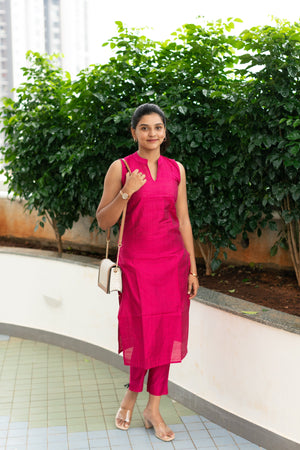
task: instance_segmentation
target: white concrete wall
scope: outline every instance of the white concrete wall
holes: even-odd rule
[[[189,353],[185,361],[171,371],[171,379],[196,395],[234,414],[295,442],[300,442],[300,335],[275,328],[206,305],[199,302],[193,301],[191,305],[189,345]]]
[[[196,395],[234,414],[295,442],[300,442],[300,391],[299,387],[300,373],[300,335],[263,325],[243,317],[237,316],[203,304],[197,301],[191,301],[189,353],[183,363],[172,365],[170,380]],[[107,296],[97,286],[97,268],[84,266],[64,261],[0,253],[0,268],[1,294],[0,301],[1,315],[0,322],[41,329],[82,340],[102,347],[113,352],[117,352],[117,320],[118,302],[117,295]]]
[[[97,269],[95,268],[57,260],[0,253],[0,280],[1,292],[0,307],[1,312],[0,322],[14,324],[48,331],[82,340],[99,346],[117,353],[117,322],[118,300],[116,292],[110,296],[101,291],[97,285]]]

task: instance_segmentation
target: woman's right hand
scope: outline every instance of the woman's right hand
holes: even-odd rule
[[[135,169],[130,175],[128,171],[126,175],[126,180],[122,190],[130,195],[131,195],[139,190],[146,182],[146,178],[145,174],[144,174],[137,169]]]
[[[104,230],[114,225],[119,219],[124,207],[124,201],[119,194],[121,190],[130,196],[141,188],[146,182],[145,174],[136,169],[130,175],[127,171],[125,185],[123,187],[121,179],[122,175],[122,166],[120,160],[116,160],[111,165],[105,177],[103,193],[96,214],[99,227]]]

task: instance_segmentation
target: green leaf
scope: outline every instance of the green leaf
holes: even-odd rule
[[[221,264],[221,260],[217,258],[213,258],[213,260],[211,262],[211,268],[213,272],[217,271],[219,268]]]
[[[300,132],[298,131],[293,131],[289,133],[288,132],[287,138],[290,140],[300,140]]]
[[[269,221],[269,228],[274,231],[277,231],[278,227],[277,228],[277,223],[274,221]]]
[[[300,197],[300,185],[294,185],[293,187],[292,185],[290,192],[291,190],[292,197],[295,202],[297,202]]]
[[[275,256],[277,254],[278,248],[278,244],[277,246],[276,244],[272,246],[270,251],[270,255],[273,256]]]
[[[182,106],[182,105],[178,107],[179,112],[184,115],[187,113],[188,108],[186,106]]]
[[[120,21],[115,21],[115,23],[121,31],[122,28],[123,30],[123,23]]]

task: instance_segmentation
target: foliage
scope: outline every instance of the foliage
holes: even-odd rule
[[[94,216],[96,207],[102,192],[104,178],[109,165],[115,160],[133,152],[135,148],[130,132],[130,117],[135,107],[147,98],[148,85],[146,78],[149,68],[146,63],[148,50],[150,53],[156,44],[142,36],[128,35],[119,22],[119,34],[117,38],[111,38],[110,45],[116,50],[116,57],[112,57],[107,65],[93,65],[81,71],[73,85],[73,95],[69,106],[74,130],[79,151],[73,161],[73,171],[83,178],[87,175],[86,183],[82,183],[83,198],[81,200],[87,214]],[[93,226],[97,226],[95,220]]]
[[[239,157],[238,140],[231,134],[229,122],[230,111],[235,100],[234,91],[235,80],[233,74],[233,68],[236,61],[235,48],[240,43],[233,37],[225,34],[226,29],[233,27],[233,23],[229,22],[230,26],[219,21],[215,24],[209,24],[205,27],[189,24],[173,34],[175,41],[164,42],[158,66],[164,68],[159,74],[159,80],[164,82],[164,89],[159,102],[169,114],[172,146],[170,156],[182,162],[187,170],[188,194],[190,214],[195,237],[199,239],[200,249],[206,264],[206,273],[210,274],[212,270],[216,270],[220,264],[219,252],[222,247],[235,249],[232,241],[242,229],[244,218],[239,209],[242,199],[242,193],[237,178],[231,175]],[[171,84],[169,80],[171,75],[173,79]]]
[[[69,76],[64,76],[61,70],[53,64],[53,58],[30,52],[27,55],[29,66],[23,69],[26,80],[16,91],[17,101],[8,98],[4,99],[4,107],[2,111],[3,129],[5,133],[5,144],[1,149],[6,165],[6,175],[9,185],[9,190],[15,196],[20,196],[26,200],[26,208],[30,211],[36,209],[41,219],[39,223],[43,228],[46,218],[55,231],[60,253],[61,251],[61,238],[66,228],[71,228],[74,221],[78,220],[80,208],[80,187],[74,174],[70,172],[69,167],[77,147],[72,144],[71,122],[68,113],[68,100],[71,90],[71,81]]]
[[[60,235],[78,219],[79,214],[93,216],[103,188],[103,180],[108,167],[114,160],[136,151],[130,133],[130,118],[135,107],[144,102],[157,102],[166,112],[171,143],[166,155],[182,162],[186,168],[189,208],[194,235],[198,240],[208,274],[217,269],[221,262],[221,251],[226,258],[225,248],[235,249],[233,241],[241,231],[246,241],[248,231],[261,231],[267,224],[275,228],[271,213],[278,211],[287,227],[287,236],[280,236],[279,245],[289,247],[296,269],[299,262],[299,166],[300,133],[299,111],[299,25],[276,21],[275,26],[257,27],[245,31],[238,36],[231,35],[235,20],[229,19],[224,23],[187,24],[175,31],[166,42],[156,42],[143,35],[141,30],[128,30],[118,21],[118,34],[107,42],[114,51],[114,55],[107,64],[91,66],[81,71],[74,82],[53,65],[52,58],[35,54],[28,55],[30,67],[23,70],[28,80],[17,89],[18,100],[6,99],[2,113],[6,142],[4,153],[10,190],[26,199],[28,209],[36,208],[41,216],[49,217],[53,225],[57,224]]]
[[[253,187],[253,210],[279,213],[285,226],[285,235],[280,236],[278,243],[272,248],[272,254],[276,253],[278,245],[284,247],[288,246],[298,281],[300,286],[300,253],[299,236],[300,214],[300,96],[300,23],[293,24],[283,21],[277,21],[276,26],[259,27],[244,31],[240,36],[248,53],[241,54],[240,61],[244,66],[239,73],[243,77],[242,94],[236,106],[236,130],[242,144],[245,161],[246,172]]]
[[[75,93],[73,108],[77,110],[77,127],[82,129],[83,140],[79,147],[84,148],[82,168],[89,166],[97,168],[96,183],[90,191],[90,198],[95,205],[101,190],[104,176],[110,162],[134,150],[128,127],[131,114],[137,105],[146,102],[157,102],[164,110],[168,118],[168,128],[171,138],[172,146],[167,155],[182,162],[187,169],[188,191],[192,223],[195,236],[207,245],[200,248],[206,261],[207,273],[211,273],[211,263],[214,269],[221,263],[218,257],[220,247],[234,247],[232,241],[242,229],[244,217],[239,209],[242,193],[239,186],[236,190],[232,174],[236,158],[231,153],[238,153],[238,142],[231,133],[228,119],[231,106],[235,100],[232,91],[235,80],[230,78],[235,60],[234,45],[239,43],[235,38],[225,35],[225,25],[229,29],[234,25],[210,24],[206,27],[190,24],[184,26],[173,35],[173,39],[159,44],[125,29],[119,21],[119,35],[111,39],[108,44],[116,50],[116,55],[105,66],[94,66],[82,72],[75,86]],[[100,157],[103,164],[97,164]]]

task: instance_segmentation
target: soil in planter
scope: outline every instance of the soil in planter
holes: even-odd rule
[[[201,286],[258,304],[263,306],[295,315],[300,316],[300,287],[298,287],[295,274],[291,271],[278,271],[256,267],[224,265],[212,276],[205,276],[205,268],[200,264],[198,268],[199,278],[199,282]]]
[[[199,281],[201,286],[258,304],[263,306],[295,315],[300,317],[300,288],[298,287],[295,275],[292,271],[279,271],[271,270],[259,267],[224,265],[212,276],[205,276],[205,269],[201,262],[198,265]],[[48,250],[57,251],[56,247],[42,246],[37,242],[0,238],[0,246],[10,246],[30,248],[38,248]],[[102,258],[103,254],[72,249],[67,249],[63,252],[69,253]]]

